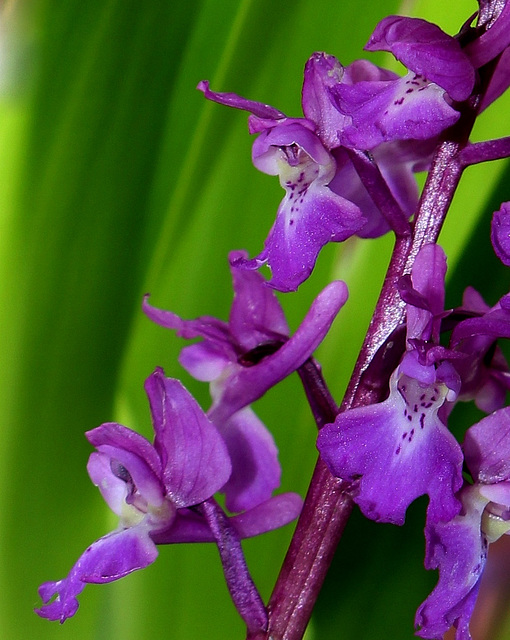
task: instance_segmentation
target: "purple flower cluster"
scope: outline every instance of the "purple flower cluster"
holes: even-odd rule
[[[423,20],[390,16],[379,23],[365,49],[390,51],[408,67],[408,75],[400,77],[365,60],[357,60],[344,68],[334,56],[323,53],[315,53],[306,63],[302,95],[303,118],[290,118],[272,107],[242,98],[234,94],[212,92],[205,81],[198,85],[207,98],[229,106],[249,111],[249,131],[259,134],[253,145],[252,159],[258,169],[271,175],[278,175],[285,194],[262,252],[251,260],[238,258],[235,265],[252,270],[267,262],[272,272],[270,285],[281,291],[294,291],[312,272],[320,249],[328,242],[342,242],[351,236],[376,237],[388,231],[391,225],[386,211],[381,210],[370,189],[360,178],[352,161],[352,149],[367,152],[377,165],[384,181],[404,217],[408,218],[415,210],[418,194],[413,172],[427,167],[439,134],[457,121],[460,115],[455,105],[471,96],[475,80],[475,71],[468,57],[455,39],[441,31],[438,27]]]
[[[427,21],[390,15],[377,25],[365,49],[389,51],[408,69],[404,77],[360,59],[345,67],[331,55],[316,52],[305,65],[302,99],[303,117],[291,118],[271,106],[228,93],[213,92],[205,80],[197,87],[212,101],[249,112],[249,132],[256,135],[251,156],[257,169],[278,177],[285,193],[262,252],[250,259],[244,250],[229,253],[234,295],[228,322],[207,315],[188,320],[143,301],[143,312],[157,324],[194,343],[183,347],[179,360],[192,377],[210,384],[212,404],[206,413],[180,383],[158,369],[145,381],[155,435],[153,443],[118,423],[106,423],[85,434],[95,449],[87,466],[90,477],[120,522],[116,530],[93,543],[81,556],[65,579],[42,584],[40,616],[63,622],[78,610],[77,597],[88,583],[107,583],[151,564],[158,554],[157,545],[181,542],[216,542],[229,591],[251,634],[271,633],[268,613],[249,575],[239,540],[288,524],[299,515],[303,501],[294,493],[274,494],[281,481],[276,442],[251,405],[291,373],[299,372],[319,430],[317,447],[330,475],[369,519],[403,525],[408,506],[419,496],[428,495],[425,567],[439,570],[439,583],[416,613],[417,636],[439,639],[453,624],[457,640],[470,640],[469,625],[490,543],[510,531],[510,407],[505,406],[510,370],[497,341],[510,337],[510,293],[489,308],[478,291],[467,287],[461,307],[445,310],[446,255],[434,235],[417,241],[423,207],[413,173],[434,168],[439,148],[446,142],[458,144],[453,158],[459,179],[464,166],[510,155],[509,139],[470,145],[466,126],[509,86],[510,3],[504,3],[496,20],[491,20],[492,0],[483,0],[476,28],[467,24],[455,39]],[[322,246],[354,237],[375,238],[391,230],[402,243],[397,243],[385,284],[394,294],[381,296],[383,312],[398,319],[393,329],[405,333],[404,345],[390,366],[374,355],[364,368],[387,394],[337,409],[313,356],[348,297],[346,283],[333,281],[318,294],[297,330],[291,335],[275,291],[294,291],[310,276]],[[505,202],[493,217],[491,237],[495,252],[504,264],[510,266],[510,204]],[[447,426],[457,402],[473,401],[487,416],[467,429],[461,446]],[[439,213],[427,211],[439,231],[456,185],[446,179],[435,186]],[[395,347],[389,331],[379,343],[379,353]],[[272,277],[267,282],[257,269],[267,263]],[[225,510],[214,499],[217,492],[224,495]],[[371,330],[382,332],[376,312]],[[308,557],[322,555],[301,545]]]
[[[509,476],[510,414],[504,405],[506,392],[510,389],[510,369],[496,344],[498,339],[510,337],[510,296],[505,296],[490,309],[473,289],[467,290],[463,308],[444,311],[444,280],[446,272],[446,256],[438,244],[430,244],[423,247],[417,257],[411,275],[399,282],[400,294],[406,305],[406,350],[396,370],[391,374],[388,398],[382,402],[345,411],[320,431],[317,443],[322,456],[334,475],[350,481],[354,499],[366,516],[377,521],[403,525],[406,510],[413,500],[426,493],[429,497],[426,529],[427,551],[425,564],[428,569],[439,568],[440,579],[436,589],[417,612],[418,636],[431,639],[440,637],[454,624],[457,629],[457,640],[470,639],[468,627],[486,557],[488,544],[510,530]],[[462,449],[447,427],[448,418],[457,401],[473,400],[489,415],[467,430]],[[454,325],[449,344],[445,346],[439,343],[440,331],[449,323]],[[462,468],[465,462],[473,478],[468,482],[463,479]]]

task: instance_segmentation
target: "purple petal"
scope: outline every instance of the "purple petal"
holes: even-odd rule
[[[124,480],[112,473],[111,457],[105,454],[95,452],[90,455],[87,468],[90,477],[92,481],[99,489],[104,499],[110,508],[116,515],[120,517],[126,505],[126,500],[129,490],[128,484]]]
[[[247,111],[261,118],[265,118],[278,120],[287,117],[283,113],[274,108],[269,105],[243,98],[233,93],[220,93],[209,90],[209,81],[202,81],[198,84],[197,89],[203,92],[205,97],[210,100],[227,106]]]
[[[495,212],[492,219],[491,232],[491,240],[495,253],[505,266],[510,266],[510,202],[506,202],[501,204],[501,209]]]
[[[210,529],[204,519],[197,513],[186,508],[182,508],[177,511],[176,516],[168,528],[151,532],[151,538],[156,545],[165,544],[191,543],[200,542],[214,542],[214,537]]]
[[[264,425],[250,408],[245,408],[232,416],[226,423],[222,425],[220,430],[228,449],[232,463],[232,473],[227,483],[222,489],[226,497],[226,506],[229,511],[234,512],[244,511],[269,499],[274,491],[280,484],[281,469],[278,460],[278,452],[272,436]]]
[[[273,497],[261,504],[242,513],[229,518],[241,538],[247,538],[256,536],[289,524],[299,516],[303,502],[301,497],[294,493],[285,493]],[[171,527],[164,531],[159,531],[151,534],[151,538],[157,544],[191,543],[196,542],[213,542],[214,538],[209,528],[203,519],[195,513],[182,508],[178,513]]]
[[[350,119],[340,112],[332,101],[329,89],[342,81],[345,73],[345,69],[334,56],[323,53],[314,53],[306,64],[304,74],[304,82],[302,92],[302,100],[303,112],[306,118],[316,123],[317,129],[317,134],[326,148],[331,149],[340,146],[339,134],[346,124],[350,124]]]
[[[232,359],[225,355],[225,349],[219,348],[217,344],[207,340],[207,341],[190,345],[183,348],[180,353],[178,359],[183,368],[191,374],[197,380],[209,382],[218,378],[229,365]]]
[[[495,339],[505,337],[510,339],[510,310],[499,308],[492,310],[480,317],[466,319],[459,323],[453,330],[451,340],[451,344],[454,348],[464,341],[474,337],[481,336],[492,339],[489,343]]]
[[[226,357],[230,358],[235,352],[232,346],[228,324],[216,318],[209,316],[202,316],[196,319],[190,320],[184,320],[175,314],[169,311],[161,310],[152,306],[147,302],[149,295],[147,294],[144,298],[142,309],[149,319],[163,327],[171,329],[176,331],[177,335],[186,339],[191,339],[197,337],[202,337],[209,340],[216,345],[217,350],[222,348]]]
[[[510,45],[510,6],[505,2],[499,16],[495,22],[481,35],[468,44],[464,50],[474,67],[479,68],[483,66],[494,59]],[[506,83],[508,87],[508,77]]]
[[[503,515],[508,517],[508,508],[510,505],[510,482],[506,481],[502,481],[494,484],[479,484],[478,486],[480,494],[489,501],[495,504],[489,505],[491,513],[494,517],[494,512],[499,508],[504,508]],[[501,518],[505,530],[504,533],[507,533],[510,528],[510,523],[508,518],[504,519]],[[490,531],[491,527],[490,525],[494,522],[494,518],[489,519],[489,526],[482,525],[485,532]],[[496,537],[491,542],[499,538],[501,534]]]
[[[59,581],[43,583],[39,589],[39,595],[45,604],[35,611],[42,617],[63,622],[76,613],[79,605],[76,598],[82,591],[87,583],[107,583],[121,578],[136,570],[145,568],[155,560],[158,554],[155,544],[150,539],[146,525],[142,523],[138,526],[111,533],[101,538],[88,547],[73,567],[67,577]],[[50,602],[54,595],[56,599]]]
[[[296,333],[275,353],[264,358],[257,364],[251,367],[240,367],[235,369],[230,377],[219,386],[215,402],[209,413],[210,418],[217,424],[221,424],[242,408],[247,406],[263,395],[268,390],[302,365],[312,354],[324,338],[338,312],[346,301],[348,296],[347,286],[341,281],[333,281],[318,295]]]
[[[487,542],[481,531],[481,517],[487,501],[480,497],[475,486],[463,491],[462,497],[465,513],[446,523],[440,522],[426,527],[427,547],[426,568],[431,569],[439,568],[439,582],[430,595],[418,609],[415,621],[416,625],[422,627],[416,634],[423,638],[435,639],[441,637],[453,625],[457,626],[456,640],[470,640],[469,623],[479,589],[481,575],[485,566],[487,553]]]
[[[386,81],[395,80],[399,78],[397,74],[391,71],[376,65],[365,59],[358,59],[349,64],[345,69],[344,83],[349,84],[355,84],[362,81]]]
[[[234,297],[229,318],[229,328],[236,343],[241,346],[243,351],[247,352],[273,339],[280,339],[289,335],[289,329],[282,308],[276,296],[266,285],[265,280],[259,273],[239,269],[231,266],[234,292]],[[230,252],[229,258],[231,262],[246,259],[247,255],[244,251]]]
[[[439,383],[426,386],[396,370],[392,377],[389,398],[382,403],[353,409],[340,414],[334,423],[325,426],[319,434],[317,444],[322,457],[335,476],[358,483],[354,500],[367,517],[379,521],[403,524],[406,510],[413,500],[426,493],[430,498],[428,516],[430,521],[449,520],[460,510],[454,494],[462,484],[462,452],[458,444],[438,417],[437,412],[444,402],[448,389]]]
[[[490,307],[485,301],[482,296],[477,290],[470,286],[468,286],[464,291],[463,295],[462,304],[462,308],[479,314],[483,314],[488,311],[489,311]]]
[[[482,483],[491,484],[510,480],[510,407],[505,407],[484,418],[469,428],[465,435],[464,448],[467,464],[475,479]]]
[[[151,443],[145,438],[136,432],[124,426],[117,423],[105,423],[96,428],[86,432],[85,434],[90,443],[99,450],[105,446],[118,450],[121,456],[123,452],[133,454],[138,457],[140,463],[144,462],[150,469],[155,477],[159,478],[161,473],[161,461],[156,451]]]
[[[407,339],[419,338],[417,339],[439,341],[440,317],[444,310],[445,288],[445,279],[447,267],[445,252],[438,244],[429,244],[422,247],[417,256],[411,273],[412,289],[408,294],[414,293],[422,299],[415,302],[409,297],[403,297],[407,303],[406,309],[407,317]],[[439,317],[439,321],[434,322]]]
[[[491,78],[487,89],[483,97],[479,108],[479,112],[482,112],[504,93],[510,87],[510,49],[508,48],[503,51]]]
[[[99,464],[97,458],[91,456],[87,469],[92,480],[100,490],[108,505],[110,498],[114,500],[118,497],[117,493],[118,489],[111,489],[112,477],[118,476],[128,484],[132,484],[147,503],[159,507],[164,502],[164,490],[159,476],[155,475],[142,458],[126,450],[108,445],[100,445],[97,450],[109,459],[109,469],[104,460]],[[100,476],[103,471],[106,475]]]
[[[169,496],[174,504],[178,507],[195,505],[210,497],[225,484],[231,474],[231,465],[224,441],[213,424],[209,420],[197,403],[179,381],[165,377],[162,370],[158,369],[146,380],[145,387],[150,404],[155,434],[155,448],[161,457],[163,468],[162,477]]]
[[[397,16],[388,16],[378,24],[365,48],[369,51],[376,51],[380,50],[389,51],[409,69],[435,83],[447,91],[453,100],[462,101],[468,98],[472,91],[475,79],[474,69],[469,59],[461,48],[457,40],[443,32],[438,26],[421,19]]]
[[[469,318],[459,323],[454,329],[450,343],[463,358],[456,361],[455,366],[461,378],[462,383],[460,400],[465,401],[475,400],[476,406],[489,414],[505,405],[506,392],[510,387],[510,373],[508,364],[499,346],[495,345],[495,341],[501,337],[510,336],[510,316],[507,309],[502,308],[503,298],[491,310],[477,291],[469,287],[464,293],[461,311],[477,314],[482,317]]]
[[[424,140],[437,137],[442,131],[456,122],[460,114],[445,101],[443,89],[420,76],[411,72],[406,76],[395,81],[370,82],[362,81],[352,86],[340,85],[331,90],[340,111],[352,117],[352,124],[342,132],[342,143],[346,146],[361,149],[371,149],[384,142],[413,139]]]
[[[303,503],[302,499],[298,494],[292,493],[285,493],[273,497],[269,500],[245,512],[231,518],[241,538],[249,538],[270,531],[288,524],[298,517],[301,511]]]

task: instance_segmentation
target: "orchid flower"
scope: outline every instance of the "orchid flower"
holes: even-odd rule
[[[225,439],[233,464],[232,476],[224,488],[228,509],[235,510],[250,508],[267,499],[280,482],[280,467],[273,438],[248,405],[264,395],[268,390],[300,367],[312,354],[322,341],[347,297],[347,286],[340,281],[330,283],[317,297],[297,331],[290,337],[284,314],[274,293],[265,286],[264,278],[257,272],[239,269],[231,264],[234,292],[234,297],[228,323],[207,315],[193,320],[184,320],[172,312],[157,309],[144,300],[143,310],[150,319],[164,327],[177,331],[178,335],[187,339],[202,337],[202,341],[182,348],[179,360],[186,370],[197,379],[210,382],[213,403],[207,414]],[[243,252],[233,252],[230,256],[231,263],[244,256]]]
[[[456,628],[455,640],[470,640],[469,623],[475,604],[486,560],[489,544],[510,531],[510,408],[505,407],[484,418],[465,432],[464,450],[467,466],[475,483],[465,485],[459,495],[462,503],[462,512],[449,522],[427,523],[426,529],[427,549],[425,565],[429,569],[439,569],[439,580],[436,587],[418,610],[415,623],[422,628],[416,633],[422,638],[435,638],[442,636],[452,625]]]
[[[217,533],[210,524],[218,521],[217,508],[211,498],[228,482],[232,469],[231,460],[222,436],[180,382],[166,377],[160,368],[147,379],[145,386],[150,405],[155,435],[153,444],[137,433],[117,423],[106,423],[88,432],[86,437],[97,449],[90,457],[87,468],[92,480],[113,512],[119,517],[119,527],[90,545],[74,565],[66,578],[41,585],[39,593],[45,605],[35,611],[42,617],[63,622],[77,612],[78,604],[77,597],[88,583],[107,583],[121,578],[154,562],[158,554],[156,544],[215,541],[220,544]],[[230,538],[241,538],[259,534],[286,524],[299,515],[301,500],[296,494],[284,494],[230,519],[219,517],[222,528],[230,530]],[[224,551],[222,559],[234,580],[245,569],[238,557],[239,547],[234,544],[230,555]],[[229,583],[235,602],[240,587]],[[245,580],[240,580],[250,592]],[[260,611],[255,611],[255,617],[260,617]]]
[[[441,419],[439,412],[443,405],[455,399],[460,387],[458,377],[450,362],[444,361],[436,365],[435,361],[444,355],[443,348],[436,344],[440,316],[443,312],[446,259],[443,250],[437,245],[426,245],[418,254],[411,276],[410,289],[406,290],[407,306],[407,349],[400,363],[391,376],[388,398],[383,402],[351,409],[339,414],[334,423],[326,425],[319,433],[317,444],[321,456],[335,476],[352,482],[354,500],[366,516],[377,521],[403,524],[406,510],[410,503],[423,494],[429,494],[428,518],[432,522],[450,520],[461,509],[455,494],[463,484],[461,472],[463,457],[460,447]]]

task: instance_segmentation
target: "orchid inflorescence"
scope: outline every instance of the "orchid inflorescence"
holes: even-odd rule
[[[465,167],[510,156],[510,138],[473,143],[468,140],[476,117],[510,86],[510,2],[480,0],[478,15],[468,20],[454,38],[423,19],[387,16],[376,27],[364,49],[391,52],[408,70],[403,77],[363,59],[344,67],[334,56],[315,52],[305,65],[302,95],[303,117],[292,118],[271,106],[228,93],[214,92],[205,80],[197,86],[209,100],[249,112],[253,164],[262,172],[278,176],[285,193],[261,253],[252,258],[242,249],[229,254],[234,296],[228,323],[210,316],[187,320],[142,301],[147,318],[185,339],[200,339],[182,349],[179,362],[196,379],[210,383],[212,404],[205,413],[183,385],[157,368],[145,382],[154,431],[153,443],[123,425],[107,422],[85,434],[95,449],[86,469],[119,521],[118,528],[87,547],[65,579],[41,585],[39,616],[63,622],[77,612],[77,597],[88,583],[109,583],[154,562],[158,545],[185,542],[212,542],[217,544],[229,591],[252,640],[301,639],[339,538],[354,503],[371,520],[403,526],[408,506],[419,496],[427,495],[425,568],[439,570],[438,584],[416,612],[416,634],[422,638],[439,639],[453,626],[458,640],[470,640],[469,626],[491,542],[510,532],[510,407],[504,405],[510,385],[510,369],[498,341],[510,337],[510,292],[490,307],[479,292],[468,286],[458,307],[445,309],[446,253],[436,241]],[[316,297],[298,329],[291,336],[275,291],[294,292],[312,273],[322,246],[355,236],[368,239],[393,232],[395,245],[379,300],[341,407],[336,405],[313,355],[349,296],[345,282],[333,281]],[[250,405],[293,372],[298,372],[319,431],[317,446],[320,456],[305,502],[295,493],[274,494],[281,482],[276,443]],[[239,541],[293,522],[302,513],[269,605],[265,606],[250,575]],[[506,266],[510,266],[510,206],[507,201],[494,215],[490,232],[495,253]],[[473,402],[486,416],[467,428],[460,444],[449,429],[449,417],[457,402]],[[429,172],[420,196],[414,174],[420,170]],[[265,264],[272,272],[268,281],[257,270]]]

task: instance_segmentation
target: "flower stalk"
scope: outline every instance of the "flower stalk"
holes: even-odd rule
[[[481,74],[482,82],[478,95],[474,96],[456,124],[449,131],[449,136],[439,143],[417,209],[411,235],[406,233],[398,212],[392,211],[393,226],[396,236],[393,252],[373,316],[340,409],[344,411],[376,402],[380,399],[380,387],[366,384],[363,377],[377,352],[388,342],[392,333],[405,321],[405,307],[397,289],[399,279],[410,272],[419,251],[424,245],[436,242],[448,212],[468,159],[474,157],[475,151],[469,152],[468,140],[476,118],[477,108],[491,78],[491,73]],[[349,484],[333,476],[319,457],[314,471],[301,515],[268,605],[269,626],[266,632],[247,636],[247,640],[300,640],[303,636],[324,580],[353,507]],[[504,141],[499,144],[478,148],[487,159],[499,156],[508,147]],[[362,174],[366,169],[360,153],[351,152]],[[381,387],[388,381],[378,379]],[[315,420],[319,423],[328,419],[324,417]],[[495,4],[494,13],[501,9]]]

